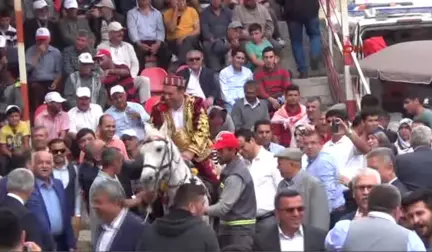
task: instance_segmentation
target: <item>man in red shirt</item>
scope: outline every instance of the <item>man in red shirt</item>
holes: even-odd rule
[[[275,48],[268,47],[263,50],[263,54],[264,66],[256,69],[254,73],[254,78],[259,84],[259,96],[260,98],[268,100],[270,104],[269,103],[270,112],[273,112],[280,108],[284,101],[284,93],[287,87],[291,85],[291,75],[288,71],[281,67],[278,63],[278,57],[275,52]]]

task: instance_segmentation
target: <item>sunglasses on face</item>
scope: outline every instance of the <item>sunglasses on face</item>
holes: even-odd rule
[[[53,154],[64,154],[66,151],[66,149],[59,149],[57,150],[51,150],[50,152]]]
[[[192,62],[201,60],[201,58],[199,57],[190,57],[192,58],[188,58],[188,61]]]
[[[278,209],[288,213],[294,213],[296,211],[301,212],[299,213],[304,212],[305,208],[302,206],[298,207],[294,207],[290,208]]]

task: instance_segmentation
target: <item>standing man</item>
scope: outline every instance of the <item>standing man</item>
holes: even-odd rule
[[[414,121],[419,120],[425,122],[428,127],[432,127],[432,112],[430,109],[426,109],[423,105],[423,102],[419,95],[415,94],[408,94],[404,101],[404,108],[406,112],[414,116]]]
[[[280,145],[273,142],[272,143],[273,138],[273,134],[271,126],[271,122],[268,120],[260,120],[255,122],[254,128],[254,132],[255,134],[254,138],[258,144],[263,146],[267,151],[269,151],[274,154],[277,154],[285,149],[284,147]]]
[[[219,164],[226,165],[221,174],[221,193],[219,202],[209,207],[206,212],[212,217],[217,217],[221,219],[218,232],[220,246],[222,250],[227,247],[234,244],[241,244],[248,251],[252,251],[253,240],[253,236],[255,232],[255,228],[257,209],[257,205],[255,195],[253,179],[246,166],[243,160],[238,157],[237,153],[240,147],[239,142],[233,133],[226,133],[220,134],[213,147],[217,152]]]
[[[88,52],[92,55],[94,55],[94,49],[90,45],[90,40],[89,35],[87,30],[80,30],[76,38],[75,44],[68,47],[63,50],[63,72],[66,77],[75,72],[79,70],[79,61],[78,57],[83,53]]]
[[[305,29],[310,41],[310,63],[312,70],[317,70],[321,59],[321,50],[320,23],[318,15],[320,6],[318,0],[308,0],[304,1],[278,1],[284,8],[284,18],[287,23],[292,46],[292,50],[298,69],[301,78],[308,78],[308,67],[303,45],[303,37],[304,39],[303,30]]]
[[[396,158],[392,150],[388,148],[379,147],[379,148],[374,149],[366,155],[367,162],[367,166],[378,171],[381,177],[382,183],[386,184],[390,184],[398,188],[402,197],[406,195],[409,192],[405,186],[397,177],[395,173],[396,162]]]
[[[154,126],[159,129],[162,127],[167,130],[168,135],[179,149],[182,154],[183,159],[194,162],[198,170],[200,175],[211,181],[214,185],[218,184],[218,180],[214,170],[213,164],[211,160],[211,148],[212,142],[210,138],[210,131],[208,122],[208,118],[205,107],[205,103],[203,99],[185,94],[186,86],[186,82],[182,77],[171,75],[164,79],[164,100],[155,105],[152,110],[151,116],[151,120]]]
[[[265,149],[263,146],[258,145],[251,131],[247,129],[240,129],[235,133],[240,145],[240,153],[245,160],[249,171],[252,177],[254,184],[254,188],[257,206],[256,227],[256,233],[260,233],[267,228],[276,224],[273,199],[276,195],[277,189],[279,184],[282,179],[281,175],[277,167],[277,161],[273,154]]]
[[[368,212],[367,217],[352,221],[346,220],[339,222],[327,235],[325,244],[328,251],[409,251],[426,251],[425,247],[417,234],[397,224],[401,214],[401,195],[396,187],[389,185],[377,185],[371,192],[368,201]]]
[[[53,158],[52,154],[46,151],[39,151],[33,154],[33,171],[36,178],[35,187],[34,191],[30,198],[26,204],[27,208],[34,214],[35,214],[39,222],[41,232],[47,232],[51,235],[44,235],[42,247],[51,247],[53,240],[55,244],[54,249],[57,251],[74,251],[76,248],[76,242],[71,223],[71,216],[67,208],[67,202],[64,188],[62,183],[60,180],[53,178]]]
[[[275,213],[277,217],[278,223],[269,227],[261,234],[257,234],[254,240],[254,251],[325,251],[324,243],[326,231],[309,226],[303,224],[305,208],[302,197],[297,191],[289,189],[282,189],[276,196],[274,200],[275,209]]]
[[[324,230],[328,230],[330,222],[330,216],[326,192],[324,188],[321,184],[318,179],[310,175],[305,171],[301,169],[301,162],[303,154],[301,150],[296,148],[288,148],[274,156],[278,158],[278,167],[284,180],[280,181],[278,192],[284,188],[294,189],[300,192],[304,201],[305,207],[304,224],[307,225]]]
[[[100,139],[105,142],[108,147],[113,147],[119,150],[119,151],[123,156],[125,160],[129,160],[127,152],[123,142],[118,138],[120,137],[115,136],[116,128],[116,121],[113,116],[106,114],[102,116],[101,116],[99,120],[99,126],[98,124],[99,134],[99,139]]]

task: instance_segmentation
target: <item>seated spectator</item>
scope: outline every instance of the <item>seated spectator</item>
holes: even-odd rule
[[[98,129],[99,133],[99,139],[105,142],[106,147],[113,147],[118,149],[125,159],[125,160],[129,160],[127,152],[124,143],[120,140],[118,136],[115,135],[116,131],[116,120],[111,115],[107,114],[104,115],[100,117]],[[97,139],[93,142],[96,143]]]
[[[195,96],[202,98],[206,101],[206,106],[212,106],[216,102],[220,104],[222,101],[220,95],[221,93],[220,86],[215,77],[215,73],[210,69],[204,66],[203,65],[203,54],[197,50],[193,50],[187,53],[187,59],[188,67],[176,74],[182,76],[186,81],[187,85],[186,89],[186,93],[190,95]]]
[[[234,123],[236,129],[242,128],[251,130],[257,120],[269,120],[268,106],[266,102],[258,99],[257,95],[258,93],[258,86],[255,80],[248,80],[244,85],[244,98],[236,100],[231,113]]]
[[[32,46],[36,44],[36,41],[34,35],[38,29],[43,27],[48,29],[52,35],[51,45],[59,50],[63,50],[64,47],[63,42],[60,36],[60,32],[58,24],[50,15],[49,6],[45,0],[37,0],[33,2],[32,8],[33,6],[34,16],[30,19],[26,19],[24,23],[24,40],[26,48],[27,49]]]
[[[8,105],[16,105],[21,108],[25,107],[23,106],[23,100],[19,85],[16,85],[19,74],[19,70],[18,63],[9,63],[4,66],[4,68],[0,70],[0,111],[5,111]]]
[[[131,129],[125,129],[121,134],[121,139],[123,142],[126,148],[126,150],[128,154],[129,159],[133,160],[133,159],[137,158],[140,153],[139,154],[140,141],[139,141],[136,133],[135,130]]]
[[[111,88],[110,92],[112,103],[113,104],[105,113],[112,116],[116,122],[116,136],[121,137],[121,131],[128,129],[134,129],[136,132],[139,140],[143,140],[145,135],[145,124],[150,118],[148,114],[145,111],[142,105],[132,102],[127,102],[125,90],[122,86],[118,85]]]
[[[79,70],[79,62],[78,57],[83,53],[87,52],[94,56],[95,50],[90,45],[90,40],[89,36],[88,31],[84,30],[80,30],[76,38],[75,45],[65,48],[63,52],[63,67],[64,75],[67,76]]]
[[[92,31],[95,35],[95,44],[97,45],[101,43],[109,40],[108,31],[108,25],[112,22],[117,22],[124,26],[126,25],[124,16],[116,12],[115,7],[112,0],[103,0],[94,6],[96,7],[90,11],[89,25]]]
[[[8,62],[7,51],[7,46],[6,48],[7,42],[5,37],[0,35],[0,71],[3,70],[5,70],[7,67]]]
[[[130,70],[130,74],[134,79],[138,75],[139,67],[139,63],[134,49],[132,45],[128,43],[123,41],[124,35],[124,27],[118,22],[113,21],[108,26],[109,41],[102,42],[97,48],[98,50],[103,49],[108,49],[111,53],[112,59],[116,62],[120,62],[126,65]]]
[[[300,93],[298,85],[292,85],[287,88],[285,92],[285,96],[286,102],[280,109],[276,111],[271,120],[273,128],[273,133],[277,138],[280,144],[286,147],[296,147],[296,142],[294,138],[295,127],[300,124],[306,124],[308,121],[308,119],[306,111],[306,107],[300,103]]]
[[[186,0],[171,0],[171,5],[169,9],[164,13],[164,21],[167,28],[167,40],[170,48],[178,58],[178,63],[181,65],[186,63],[186,54],[197,46],[199,41],[200,29],[200,24],[199,15],[196,10],[192,7],[187,6]]]
[[[47,28],[39,28],[36,32],[36,44],[27,49],[26,54],[26,61],[29,73],[28,79],[30,95],[31,111],[35,111],[37,107],[43,103],[44,96],[48,93],[49,90],[55,90],[60,87],[63,69],[62,66],[63,61],[61,52],[56,48],[50,45],[51,34]]]
[[[234,21],[229,24],[227,32],[227,38],[229,45],[229,51],[227,55],[227,62],[230,63],[232,62],[231,55],[230,55],[232,50],[238,50],[244,47],[245,42],[246,42],[242,36],[244,28],[242,24],[238,21]]]
[[[220,71],[225,64],[225,56],[228,52],[230,48],[227,38],[227,31],[232,18],[232,11],[228,8],[223,6],[221,0],[210,0],[210,6],[203,10],[200,17],[201,32],[203,40],[203,47],[206,60],[206,65],[214,71]]]
[[[262,5],[257,3],[257,0],[244,0],[242,4],[238,5],[234,8],[232,20],[235,21],[239,21],[243,25],[245,29],[243,32],[242,36],[244,39],[251,40],[252,36],[249,32],[249,26],[255,23],[257,23],[262,27],[265,38],[275,47],[277,51],[280,51],[281,45],[277,41],[273,39],[274,28],[274,24],[270,14],[267,8]]]
[[[63,5],[64,9],[64,16],[59,20],[59,24],[60,34],[65,47],[69,46],[74,45],[79,30],[87,30],[90,35],[91,35],[92,39],[92,46],[94,43],[94,36],[92,33],[87,20],[85,17],[78,17],[78,5],[77,0],[65,0]]]
[[[111,0],[114,2],[116,9],[121,15],[126,16],[127,16],[128,12],[129,11],[137,6],[137,1],[135,0]]]
[[[34,123],[36,127],[41,126],[45,127],[48,132],[48,140],[59,138],[64,139],[69,128],[69,118],[67,113],[62,110],[62,105],[66,100],[57,92],[49,92],[45,97],[45,102],[47,105],[47,110],[43,111],[38,115],[37,115],[35,119],[35,123]]]
[[[102,85],[100,78],[100,74],[95,70],[94,71],[95,65],[93,59],[90,53],[82,53],[79,57],[79,71],[72,73],[68,78],[65,84],[64,95],[67,101],[68,108],[76,107],[76,96],[77,88],[82,87],[88,87],[91,91],[91,102],[99,105],[102,107],[104,107],[106,103],[106,93]]]
[[[245,62],[246,58],[246,53],[241,50],[234,50],[231,52],[232,58],[232,63],[221,71],[219,75],[219,79],[222,92],[224,98],[225,106],[229,113],[236,100],[244,98],[244,85],[247,81],[252,79],[253,75],[249,68],[244,67]]]
[[[9,62],[18,62],[17,47],[16,49],[17,43],[17,32],[15,28],[11,25],[12,18],[12,14],[10,10],[6,9],[2,9],[4,10],[0,10],[0,36],[3,36],[6,40],[6,50]]]
[[[256,67],[260,67],[264,66],[263,55],[263,50],[267,48],[268,47],[272,47],[271,43],[266,39],[263,36],[262,28],[259,24],[255,23],[249,26],[249,34],[251,34],[252,39],[246,43],[245,48],[246,46],[246,50],[249,60],[248,65],[251,70],[254,71]]]
[[[262,145],[265,149],[274,154],[277,154],[285,149],[283,146],[272,142],[273,138],[273,134],[271,126],[271,122],[268,120],[259,120],[255,122],[254,128],[253,130],[255,134],[254,138],[256,142],[260,145]]]
[[[258,82],[259,86],[259,97],[263,99],[269,100],[270,112],[273,112],[279,109],[285,100],[284,96],[284,92],[287,87],[291,85],[291,74],[278,63],[278,56],[273,48],[267,46],[262,52],[262,56],[264,64],[263,66],[257,68],[254,73],[254,79]]]
[[[99,65],[104,72],[104,77],[102,82],[108,94],[113,86],[118,85],[122,86],[125,90],[127,94],[127,100],[133,102],[139,102],[144,103],[150,96],[150,81],[148,77],[141,76],[137,76],[135,80],[131,77],[129,69],[125,64],[117,63],[119,64],[114,63],[111,57],[111,54],[108,50],[102,49],[98,51],[95,57],[96,61],[98,61]]]
[[[87,87],[78,87],[76,91],[76,107],[71,108],[68,112],[69,120],[70,120],[69,127],[69,133],[74,140],[78,131],[85,128],[91,129],[95,132],[98,126],[99,118],[103,115],[103,111],[100,105],[91,102],[91,90]]]
[[[218,134],[222,131],[228,131],[234,133],[235,129],[234,123],[231,116],[227,111],[227,110],[221,107],[217,106],[213,106],[208,109],[208,118],[209,122],[211,139],[215,139]]]
[[[1,128],[0,133],[0,151],[3,158],[1,159],[2,167],[0,175],[7,175],[7,169],[10,165],[10,161],[12,157],[15,152],[21,149],[29,149],[30,147],[29,141],[30,133],[29,125],[25,122],[21,120],[21,111],[19,107],[15,105],[9,105],[6,110],[5,113],[7,117],[7,124]]]
[[[127,25],[129,33],[129,38],[136,47],[136,51],[140,63],[140,67],[144,68],[147,61],[152,57],[156,57],[157,65],[167,70],[171,59],[171,53],[168,49],[168,45],[164,43],[165,39],[165,29],[161,13],[151,5],[151,0],[137,0],[137,7],[130,10],[127,15]]]

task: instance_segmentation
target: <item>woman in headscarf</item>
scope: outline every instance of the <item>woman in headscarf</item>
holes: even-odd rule
[[[409,118],[405,118],[400,121],[400,122],[397,134],[397,139],[394,145],[396,147],[398,155],[408,153],[413,151],[413,150],[410,143],[411,139],[411,133],[412,125],[413,121]]]
[[[368,138],[367,142],[371,149],[374,149],[380,147],[385,147],[391,149],[396,156],[397,154],[397,150],[395,146],[391,143],[385,133],[381,129],[377,129],[379,130],[376,130],[372,133],[368,135],[367,140]]]

